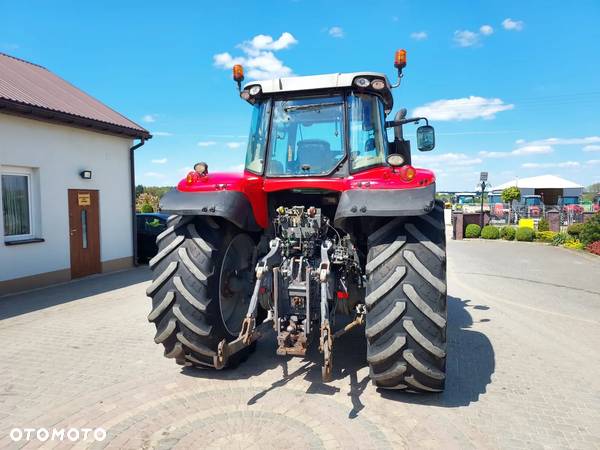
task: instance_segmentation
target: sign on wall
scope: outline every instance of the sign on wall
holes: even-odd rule
[[[78,205],[81,206],[90,206],[91,204],[91,197],[89,193],[78,193]]]

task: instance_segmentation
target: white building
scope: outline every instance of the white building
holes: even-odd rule
[[[557,205],[559,197],[577,196],[581,196],[583,192],[584,187],[574,182],[552,175],[544,175],[535,177],[516,179],[497,186],[493,187],[493,191],[501,191],[506,188],[514,186],[518,187],[522,196],[529,195],[542,195],[545,205]]]
[[[0,295],[41,286],[95,273],[117,270],[132,266],[135,249],[134,228],[133,151],[134,139],[146,140],[151,137],[147,131],[42,67],[0,53],[0,211]]]

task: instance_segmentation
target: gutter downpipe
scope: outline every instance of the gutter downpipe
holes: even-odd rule
[[[135,162],[134,151],[144,145],[147,139],[151,139],[151,135],[146,138],[142,137],[140,142],[130,147],[130,180],[131,198],[132,228],[132,237],[133,259],[134,268],[138,266],[137,230],[136,205],[135,167]]]

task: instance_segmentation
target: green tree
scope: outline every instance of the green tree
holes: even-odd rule
[[[511,224],[512,202],[515,201],[519,201],[521,197],[520,190],[516,186],[512,186],[507,188],[503,190],[501,195],[503,203],[509,203],[509,215],[508,219]]]
[[[144,186],[140,184],[135,187],[135,193],[136,197],[140,195],[140,194],[144,192]]]

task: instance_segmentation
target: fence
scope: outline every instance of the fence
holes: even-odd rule
[[[543,218],[549,220],[557,221],[560,227],[565,227],[575,223],[582,223],[595,212],[593,205],[533,205],[529,206],[515,203],[512,205],[500,203],[486,205],[485,211],[489,211],[490,219],[490,224],[502,226],[500,225],[518,224],[520,219],[533,219],[536,225]]]

